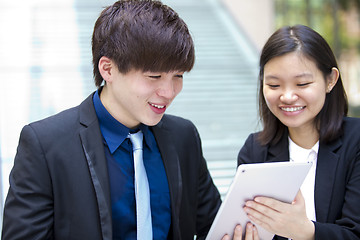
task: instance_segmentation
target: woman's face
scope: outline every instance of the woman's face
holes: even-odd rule
[[[328,87],[323,75],[314,62],[296,52],[292,52],[272,59],[266,63],[264,67],[263,90],[263,94],[268,107],[273,114],[285,125],[291,130],[314,130],[315,124],[315,118],[323,107]]]

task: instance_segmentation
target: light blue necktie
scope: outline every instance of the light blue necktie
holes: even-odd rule
[[[137,240],[150,240],[153,238],[152,229],[152,224],[150,202],[150,193],[147,175],[145,169],[143,161],[143,152],[142,148],[143,138],[143,132],[139,131],[133,134],[129,134],[129,137],[132,143],[133,148],[134,164],[135,177],[134,180],[136,203],[137,229]]]

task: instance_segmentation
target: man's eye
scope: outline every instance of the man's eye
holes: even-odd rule
[[[149,77],[154,79],[158,79],[161,78],[161,75],[150,75]]]
[[[180,78],[182,79],[183,77],[183,75],[179,74],[180,75],[175,75],[175,77]]]
[[[297,85],[301,87],[306,86],[310,84],[310,82],[306,82],[308,83],[302,83]]]

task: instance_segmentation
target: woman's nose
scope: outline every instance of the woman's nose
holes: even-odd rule
[[[294,102],[298,99],[298,96],[295,91],[291,90],[286,90],[286,92],[285,90],[281,96],[280,95],[280,100],[285,103],[290,104]]]

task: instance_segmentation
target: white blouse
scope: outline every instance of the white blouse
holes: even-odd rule
[[[300,189],[303,196],[305,200],[307,218],[311,220],[316,221],[315,205],[314,197],[315,183],[315,179],[317,158],[319,147],[319,141],[310,149],[306,149],[299,146],[292,141],[289,136],[289,147],[290,161],[295,162],[305,162],[309,161],[313,162],[312,166],[307,175]]]

